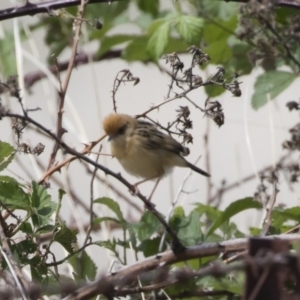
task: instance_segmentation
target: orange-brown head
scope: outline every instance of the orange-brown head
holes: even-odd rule
[[[106,117],[103,121],[103,127],[105,132],[109,137],[111,139],[117,135],[120,134],[124,133],[130,123],[130,125],[133,125],[136,121],[137,120],[128,115],[115,113],[116,114],[111,114]]]

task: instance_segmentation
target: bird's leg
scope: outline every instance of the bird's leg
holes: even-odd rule
[[[143,183],[149,181],[147,180],[152,180],[150,179],[146,179],[142,180],[134,184],[133,186],[135,190],[131,193],[134,195],[137,195],[139,192],[138,185],[142,184]]]
[[[150,180],[152,180],[158,177],[152,177],[150,178],[144,179],[134,184],[133,186],[135,190],[136,191],[132,192],[133,195],[137,195],[139,192],[138,185],[139,185],[146,182]],[[152,191],[151,195],[151,197],[153,193]],[[155,187],[156,189],[156,186]]]
[[[161,178],[159,177],[156,182],[154,187],[149,197],[148,196],[148,201],[151,202],[152,197],[159,183]]]

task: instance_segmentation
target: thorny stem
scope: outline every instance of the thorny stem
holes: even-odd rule
[[[77,158],[81,159],[94,166],[102,170],[106,174],[111,176],[115,178],[125,185],[133,193],[141,200],[142,200],[146,207],[161,223],[165,228],[168,233],[169,233],[173,240],[173,246],[174,252],[179,252],[184,251],[184,247],[181,243],[175,232],[171,228],[162,215],[157,211],[152,203],[148,201],[148,199],[138,191],[137,192],[135,187],[128,182],[124,177],[97,163],[88,157],[78,152],[74,149],[70,147],[63,142],[54,134],[50,130],[46,128],[42,125],[28,116],[23,116],[7,112],[2,113],[2,117],[12,117],[28,121],[29,122],[45,132],[57,142],[68,153],[74,156],[74,159]]]
[[[60,141],[62,136],[66,131],[63,127],[63,117],[64,109],[65,97],[69,84],[77,53],[78,44],[80,39],[81,31],[81,26],[83,22],[82,18],[84,17],[85,6],[86,4],[86,0],[82,0],[77,14],[78,18],[73,22],[76,23],[74,36],[72,50],[65,78],[62,84],[60,78],[59,72],[57,72],[60,85],[60,90],[58,94],[59,98],[59,101],[57,117],[56,135]],[[49,164],[47,170],[49,170],[54,163],[57,152],[59,148],[59,144],[60,143],[56,142],[53,148],[50,158]]]

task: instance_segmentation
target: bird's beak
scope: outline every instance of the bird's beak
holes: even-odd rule
[[[111,141],[115,136],[116,135],[112,134],[108,136],[108,141]]]

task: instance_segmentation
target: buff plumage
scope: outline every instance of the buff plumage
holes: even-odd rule
[[[197,167],[187,161],[183,156],[188,154],[188,149],[182,145],[170,136],[158,130],[156,126],[148,122],[136,119],[128,115],[115,113],[106,117],[103,122],[103,127],[111,142],[111,151],[113,156],[116,157],[126,171],[132,175],[146,179],[160,178],[170,171],[174,166],[183,167],[188,167],[202,175],[206,176],[210,176],[209,174]]]

